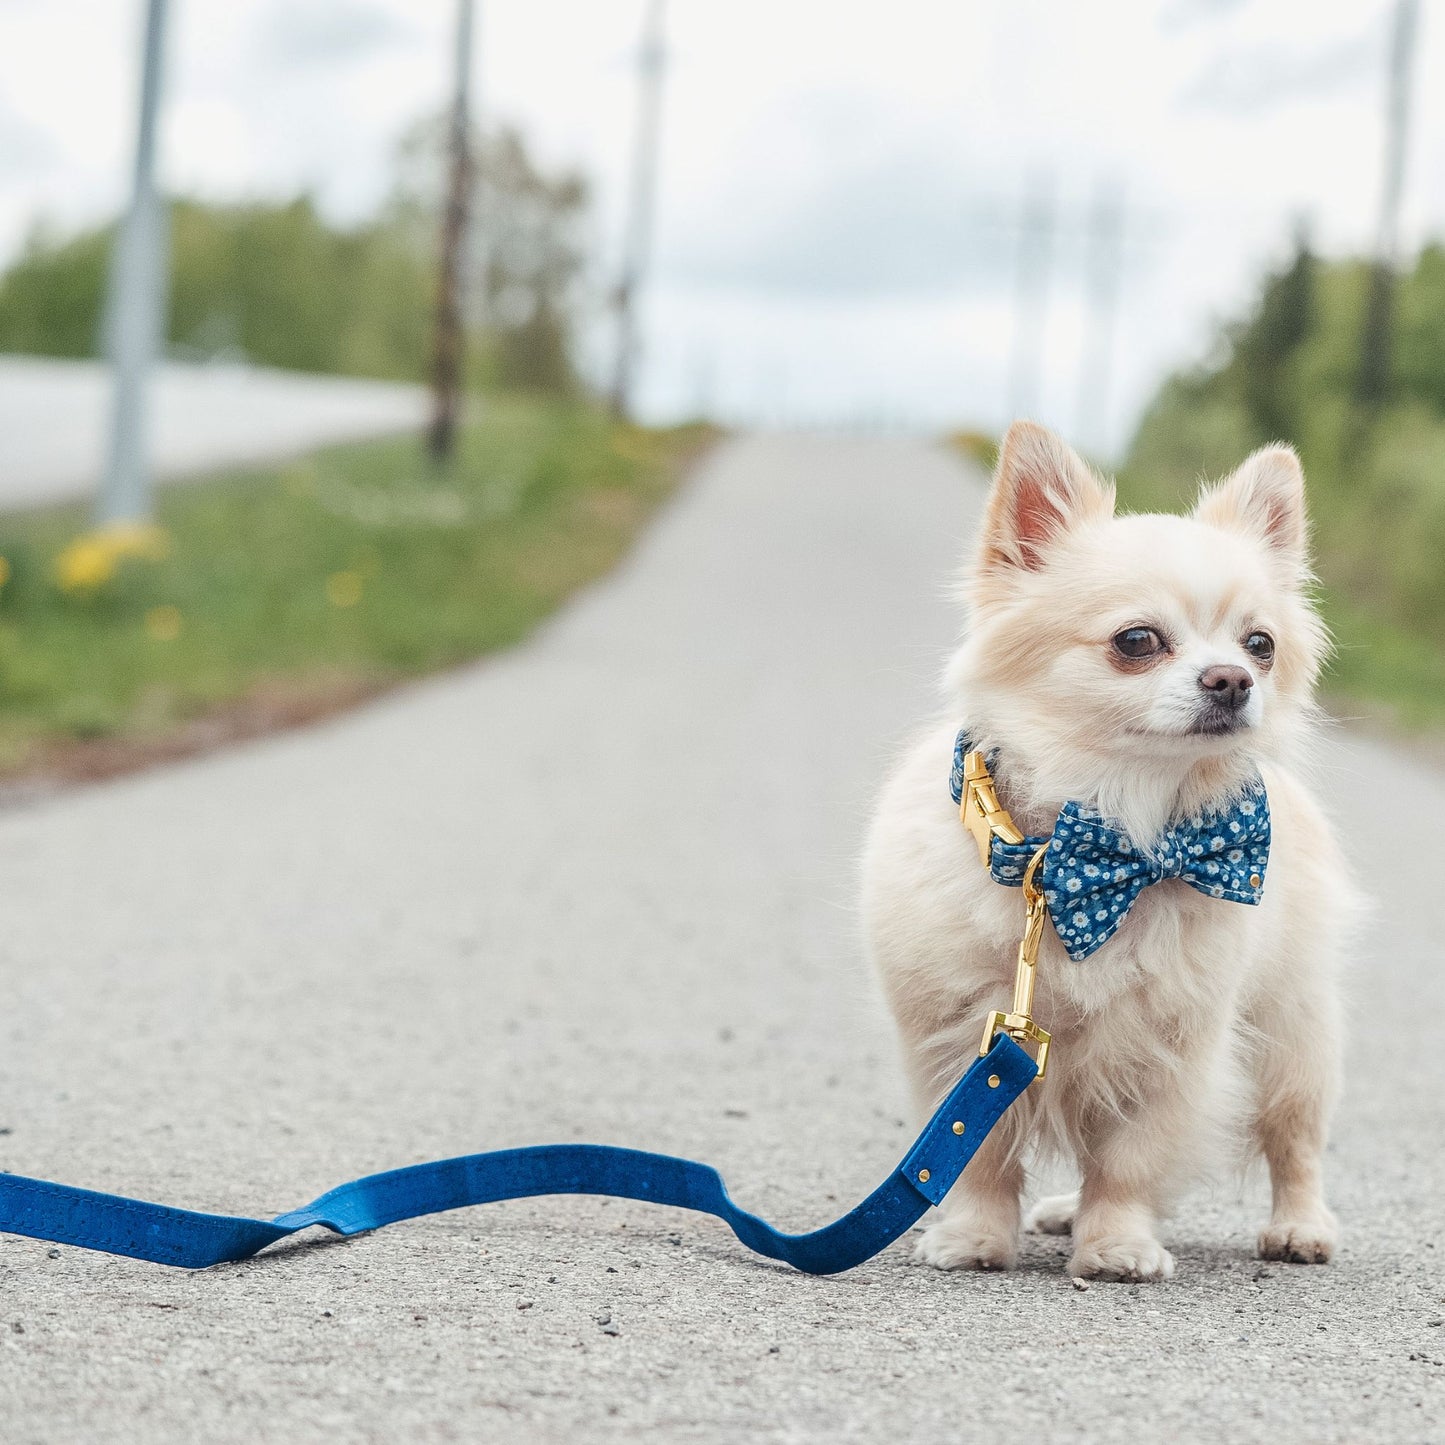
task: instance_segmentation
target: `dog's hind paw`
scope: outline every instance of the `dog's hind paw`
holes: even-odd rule
[[[1066,1235],[1071,1233],[1079,1201],[1077,1192],[1041,1198],[1028,1212],[1026,1227],[1030,1232],[1049,1235]]]
[[[1257,1253],[1261,1259],[1307,1264],[1323,1264],[1330,1261],[1336,1246],[1336,1230],[1333,1220],[1327,1217],[1299,1222],[1272,1222],[1259,1233]]]
[[[1125,1281],[1162,1281],[1172,1278],[1174,1271],[1174,1259],[1167,1249],[1157,1240],[1147,1235],[1135,1236],[1104,1236],[1079,1245],[1068,1267],[1068,1272],[1074,1276]]]
[[[915,1247],[914,1258],[920,1262],[941,1269],[1007,1270],[1017,1261],[1018,1243],[1016,1232],[987,1227],[974,1220],[943,1218],[927,1227]]]

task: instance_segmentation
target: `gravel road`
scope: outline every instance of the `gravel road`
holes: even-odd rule
[[[981,481],[945,453],[912,443],[774,437],[741,440],[715,452],[617,575],[587,593],[527,645],[324,725],[0,816],[0,1168],[198,1208],[276,1213],[362,1172],[495,1146],[580,1138],[683,1153],[718,1165],[739,1201],[794,1229],[831,1219],[885,1176],[910,1136],[892,1043],[855,939],[853,869],[871,795],[897,742],[931,706],[937,664],[956,627],[945,587],[977,512]],[[1340,733],[1325,762],[1326,792],[1354,817],[1365,880],[1383,904],[1358,961],[1349,1086],[1329,1166],[1346,1245],[1332,1267],[1259,1266],[1251,1243],[1264,1206],[1260,1180],[1193,1194],[1167,1230],[1180,1270],[1170,1286],[1069,1285],[1062,1240],[1034,1239],[1011,1276],[944,1275],[913,1264],[905,1242],[850,1275],[815,1280],[748,1255],[715,1220],[636,1204],[571,1198],[501,1204],[397,1226],[346,1242],[307,1237],[245,1263],[193,1274],[11,1238],[0,1241],[0,1431],[6,1442],[654,1440],[1437,1441],[1445,1435],[1444,978],[1434,920],[1445,839],[1445,779],[1391,748]]]

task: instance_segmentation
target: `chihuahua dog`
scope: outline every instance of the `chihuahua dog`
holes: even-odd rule
[[[1328,642],[1312,604],[1302,471],[1294,451],[1278,444],[1253,453],[1227,480],[1203,491],[1191,515],[1113,515],[1113,490],[1049,430],[1018,422],[1003,441],[967,590],[967,632],[945,675],[949,717],[908,752],[883,793],[864,857],[863,910],[868,941],[896,1021],[916,1108],[927,1116],[976,1054],[984,1018],[1008,1006],[1024,912],[1019,891],[993,881],[949,794],[949,770],[958,729],[988,758],[1002,804],[1025,834],[1049,837],[1065,804],[1080,804],[1144,858],[1183,821],[1222,814],[1262,789],[1269,823],[1268,878],[1250,873],[1255,898],[1210,891],[1174,873],[1144,888],[1098,950],[1079,960],[1045,924],[1034,1013],[1054,1037],[1048,1080],[1029,1089],[979,1149],[918,1245],[919,1259],[941,1268],[1008,1269],[1018,1258],[1025,1165],[1041,1149],[1074,1161],[1082,1182],[1077,1194],[1042,1200],[1029,1215],[1030,1229],[1073,1236],[1072,1275],[1133,1280],[1169,1279],[1175,1266],[1156,1229],[1178,1188],[1229,1138],[1268,1161],[1274,1204],[1257,1246],[1262,1258],[1325,1263],[1336,1246],[1336,1223],[1322,1196],[1322,1156],[1339,1067],[1340,1004],[1336,961],[1356,896],[1327,822],[1296,772],[1318,718],[1312,691]]]

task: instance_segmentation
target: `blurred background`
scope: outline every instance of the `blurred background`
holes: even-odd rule
[[[1341,643],[1328,686],[1346,710],[1417,728],[1445,721],[1445,249],[1444,32],[1420,0],[1129,0],[1098,7],[907,0],[885,6],[567,0],[0,0],[0,508],[0,773],[87,777],[332,709],[403,677],[512,641],[579,583],[611,565],[692,457],[722,428],[933,434],[982,462],[1009,418],[1028,414],[1055,426],[1119,479],[1127,503],[1171,507],[1262,441],[1293,440],[1311,476],[1327,611]]]

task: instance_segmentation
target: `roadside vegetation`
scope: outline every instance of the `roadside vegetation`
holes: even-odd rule
[[[167,349],[176,359],[230,359],[318,373],[419,381],[427,377],[436,251],[436,219],[441,203],[442,135],[431,122],[416,128],[398,148],[390,196],[374,217],[346,228],[327,222],[307,195],[280,202],[219,204],[181,197],[170,204]],[[582,177],[570,171],[548,172],[535,163],[518,134],[506,128],[475,136],[476,197],[466,243],[468,374],[476,384],[577,396],[582,389],[574,364],[576,322],[585,306],[588,188]],[[67,235],[38,223],[18,258],[0,278],[0,351],[63,357],[103,355],[104,306],[115,227],[106,225]]]
[[[1323,604],[1338,647],[1325,681],[1333,693],[1411,726],[1445,724],[1445,332],[1445,247],[1430,245],[1395,282],[1389,332],[1372,342],[1365,320],[1372,275],[1366,262],[1321,262],[1302,241],[1287,265],[1267,277],[1251,312],[1222,330],[1213,357],[1165,382],[1143,418],[1119,478],[1122,498],[1132,507],[1180,506],[1192,493],[1199,476],[1220,476],[1256,445],[1282,438],[1298,447],[1306,470]]]
[[[709,434],[701,427],[655,432],[617,422],[589,397],[576,365],[577,336],[589,308],[587,185],[579,174],[540,167],[516,133],[504,128],[474,136],[475,197],[463,248],[465,370],[471,389],[455,455],[438,469],[415,436],[334,447],[284,465],[233,471],[160,489],[153,521],[97,531],[86,506],[57,507],[0,518],[0,777],[97,777],[325,714],[407,679],[514,643],[571,592],[614,564]],[[170,203],[167,350],[176,359],[227,359],[323,373],[419,381],[427,379],[443,176],[443,127],[421,124],[399,147],[390,197],[371,219],[345,228],[329,223],[309,198],[225,205],[178,198]],[[0,351],[78,357],[102,355],[112,225],[64,236],[41,224],[0,280]]]
[[[1321,262],[1301,239],[1287,265],[1267,276],[1249,313],[1222,327],[1209,358],[1166,379],[1146,410],[1117,477],[1120,504],[1131,510],[1183,510],[1192,504],[1200,480],[1222,478],[1256,447],[1281,439],[1299,449],[1307,476],[1321,604],[1336,644],[1323,684],[1337,712],[1375,717],[1410,728],[1445,728],[1445,246],[1431,245],[1394,282],[1388,330],[1373,335],[1366,321],[1373,272],[1366,261]],[[951,438],[957,449],[987,468],[994,464],[994,439],[970,431]]]
[[[457,457],[443,473],[429,467],[419,439],[410,437],[334,447],[279,467],[234,472],[161,491],[156,526],[93,534],[80,507],[57,508],[0,518],[0,773],[94,777],[331,711],[401,681],[514,643],[573,590],[612,567],[708,435],[700,426],[659,433],[620,424],[585,402],[512,397],[487,400],[461,432]]]

